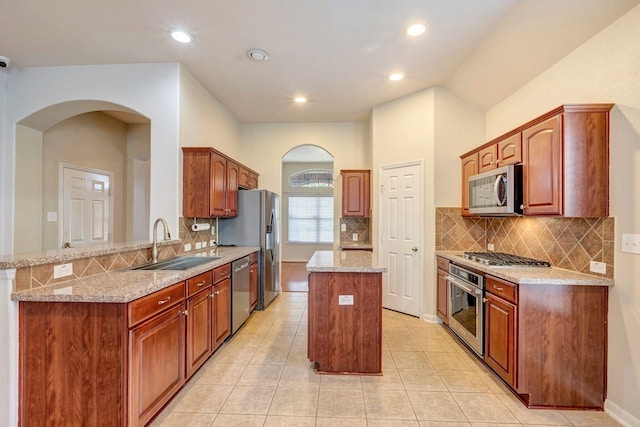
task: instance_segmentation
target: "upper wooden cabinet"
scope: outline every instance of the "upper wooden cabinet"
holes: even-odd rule
[[[239,188],[257,188],[258,178],[256,173],[232,160],[210,147],[183,147],[183,217],[233,217],[237,215],[237,193]]]
[[[506,165],[523,162],[523,211],[525,215],[560,215],[568,217],[607,217],[609,213],[609,113],[614,104],[584,104],[580,105],[564,105],[523,125],[516,129],[462,156],[462,203],[463,215],[468,214],[467,180],[470,175]]]
[[[585,105],[565,106],[541,122],[531,125],[522,131],[523,147],[524,213],[528,215],[562,215],[568,217],[607,217],[609,213],[609,114],[612,104]]]
[[[341,170],[342,180],[342,213],[343,217],[369,217],[370,207],[370,170]]]
[[[479,167],[478,165],[479,161],[479,155],[477,152],[462,158],[462,185],[461,189],[462,201],[462,216],[469,216],[469,202],[468,179],[471,176],[478,173]]]

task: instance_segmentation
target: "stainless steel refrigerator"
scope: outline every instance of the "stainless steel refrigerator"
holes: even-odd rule
[[[259,275],[259,291],[257,309],[264,310],[280,292],[279,273],[280,268],[279,249],[279,198],[278,194],[265,190],[239,190],[238,195],[238,217],[219,219],[218,241],[220,245],[257,246],[261,248],[258,261]]]

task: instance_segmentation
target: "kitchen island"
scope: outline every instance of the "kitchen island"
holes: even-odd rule
[[[382,375],[382,274],[387,269],[378,263],[371,251],[316,251],[306,266],[309,273],[308,358],[316,363],[317,373],[344,374],[359,374]]]

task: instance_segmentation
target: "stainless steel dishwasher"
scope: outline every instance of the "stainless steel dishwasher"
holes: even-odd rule
[[[249,316],[250,312],[250,306],[249,287],[250,285],[249,260],[248,256],[232,262],[232,281],[231,283],[232,293],[231,297],[232,301],[232,333],[236,332]]]

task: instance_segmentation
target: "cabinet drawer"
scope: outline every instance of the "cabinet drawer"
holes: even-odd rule
[[[218,267],[213,270],[213,283],[216,283],[221,280],[227,277],[230,277],[231,271],[231,263]]]
[[[249,255],[249,263],[252,264],[257,262],[258,258],[258,252],[255,252]]]
[[[185,296],[185,282],[180,282],[176,284],[136,300],[128,304],[129,326],[133,326],[150,317],[184,300]]]
[[[517,285],[513,283],[508,282],[488,276],[487,275],[485,290],[490,293],[494,295],[499,296],[506,300],[515,304],[517,300],[516,296],[517,292]]]
[[[449,271],[449,266],[450,260],[449,260],[445,258],[437,256],[437,268],[443,270],[447,272]]]
[[[198,275],[186,280],[188,296],[190,296],[211,285],[212,285],[212,270]]]

